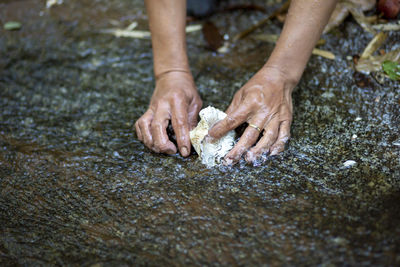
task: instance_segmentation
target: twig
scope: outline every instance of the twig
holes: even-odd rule
[[[262,26],[270,20],[273,19],[283,12],[284,12],[289,9],[290,4],[290,0],[287,0],[284,4],[270,15],[267,17],[261,20],[254,25],[243,31],[239,33],[233,38],[233,42],[235,42],[241,39],[242,39],[248,35],[253,32],[257,29]]]
[[[100,33],[109,34],[114,35],[114,36],[119,38],[120,37],[134,38],[141,39],[148,39],[151,35],[149,31],[130,31],[122,29],[103,29],[105,30],[101,30]]]
[[[313,55],[317,55],[331,60],[335,60],[335,56],[332,52],[324,50],[318,49],[319,48],[314,48],[312,52]]]
[[[361,10],[357,8],[351,7],[349,10],[353,17],[360,26],[366,31],[373,34],[376,34],[376,32],[372,27],[370,23]]]
[[[113,35],[117,37],[124,37],[131,38],[144,39],[148,39],[151,37],[151,33],[148,31],[131,30],[127,29],[102,29],[104,30],[100,30],[100,33]],[[186,27],[186,32],[189,33],[201,30],[202,29],[202,25],[195,24],[197,25],[190,25]],[[133,27],[131,23],[130,28],[132,28]]]
[[[381,32],[377,34],[376,34],[372,40],[370,42],[365,48],[363,52],[360,57],[362,59],[369,58],[385,41],[388,35],[386,33],[382,32]]]
[[[400,29],[400,20],[394,23],[390,23],[382,24],[373,25],[372,28],[379,31],[399,31]]]

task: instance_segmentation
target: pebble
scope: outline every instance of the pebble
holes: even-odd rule
[[[348,160],[346,161],[342,164],[346,167],[350,167],[356,164],[357,162],[353,160]]]

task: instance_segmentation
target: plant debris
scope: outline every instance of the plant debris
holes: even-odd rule
[[[133,29],[138,25],[134,22],[126,28],[124,29],[115,28],[109,29],[104,29],[99,31],[100,33],[113,35],[119,38],[120,37],[132,38],[141,39],[148,39],[152,36],[151,35],[150,31],[132,30]],[[189,33],[201,30],[202,29],[202,25],[197,24],[195,25],[190,25],[186,27],[186,33]]]
[[[317,55],[331,60],[335,60],[335,56],[332,52],[324,50],[318,49],[319,48],[314,48],[312,52],[313,55]]]
[[[53,6],[56,5],[61,5],[63,2],[63,0],[47,0],[46,3],[46,8],[49,9]]]
[[[365,74],[368,74],[372,72],[381,72],[383,64],[387,61],[396,62],[400,61],[400,48],[387,52],[381,50],[379,55],[373,55],[385,41],[387,37],[387,33],[381,32],[376,34],[373,38],[365,48],[360,57],[360,58],[353,58],[355,65],[356,70]]]
[[[214,51],[216,51],[221,47],[223,46],[224,42],[223,36],[222,36],[217,27],[213,22],[209,21],[208,21],[203,24],[202,31],[204,38],[207,43],[209,48]]]
[[[9,31],[13,31],[21,29],[22,25],[23,24],[17,21],[10,21],[4,24],[4,29]]]
[[[395,62],[387,60],[389,61],[383,61],[382,67],[383,71],[388,75],[390,79],[395,80],[400,80],[400,63]]]
[[[375,7],[376,1],[374,0],[342,0],[337,4],[335,9],[329,21],[324,30],[324,33],[326,33],[338,26],[346,19],[348,15],[352,14],[355,19],[363,28],[368,30],[368,32],[373,32],[373,30],[370,26],[371,20],[370,18],[364,16],[363,12],[371,10]]]
[[[106,34],[110,34],[115,36],[116,37],[121,38],[119,37],[133,38],[142,39],[146,39],[150,38],[151,34],[150,31],[141,31],[135,30],[117,29],[105,29],[100,31],[100,33]]]
[[[288,10],[288,9],[290,5],[290,0],[287,0],[284,4],[270,15],[256,23],[256,24],[237,34],[233,39],[234,43],[235,42],[241,39],[242,39],[259,28],[265,24],[269,21],[275,18],[282,13],[283,13]]]
[[[362,60],[361,57],[356,66],[356,70],[363,73],[368,74],[372,72],[377,72],[382,71],[382,64],[386,61],[399,62],[400,58],[400,48],[398,48],[383,55],[371,56]]]
[[[360,57],[362,59],[368,58],[369,57],[384,43],[387,38],[387,34],[382,32],[380,32],[373,38],[364,50]]]
[[[399,31],[400,29],[400,19],[399,21],[392,23],[380,24],[372,25],[372,27],[374,30],[381,31]]]

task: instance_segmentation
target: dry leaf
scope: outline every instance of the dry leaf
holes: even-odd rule
[[[325,33],[329,32],[332,29],[340,25],[346,18],[350,13],[348,7],[345,3],[341,2],[339,2],[336,7],[332,14],[330,19],[325,27],[324,32]]]
[[[330,19],[323,32],[326,33],[337,26],[339,26],[347,17],[350,13],[352,8],[354,14],[358,17],[361,22],[366,22],[364,21],[370,22],[370,19],[365,17],[362,13],[364,11],[372,10],[375,6],[376,2],[375,0],[342,0],[337,4],[335,9],[332,14]],[[360,12],[362,15],[361,17]]]
[[[221,47],[223,46],[224,42],[223,36],[220,33],[218,29],[214,23],[210,21],[208,21],[203,24],[203,26],[202,30],[203,36],[207,43],[209,48],[214,51],[216,51]]]
[[[372,27],[371,23],[368,20],[364,15],[364,14],[361,9],[360,9],[357,7],[350,7],[349,10],[353,17],[360,26],[366,31],[370,33],[375,34],[376,32]]]
[[[372,28],[379,31],[399,31],[400,29],[400,20],[394,23],[390,23],[382,24],[372,25]]]
[[[368,74],[372,72],[382,71],[382,64],[386,61],[400,62],[400,48],[397,49],[389,52],[384,55],[373,56],[367,57],[369,58],[361,59],[359,60],[357,65],[356,66],[356,70],[363,73]]]
[[[369,57],[383,44],[387,37],[387,34],[382,32],[381,32],[376,35],[375,36],[366,47],[360,57],[362,59],[368,58]]]
[[[328,59],[335,60],[335,56],[332,52],[328,51],[315,48],[314,48],[312,52],[313,55],[317,55]]]

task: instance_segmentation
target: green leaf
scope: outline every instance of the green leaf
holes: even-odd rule
[[[400,80],[400,63],[395,62],[391,61],[384,61],[382,65],[382,68],[385,73],[393,80]]]
[[[22,27],[22,24],[20,22],[14,21],[10,21],[4,24],[4,29],[9,31],[18,30]]]

